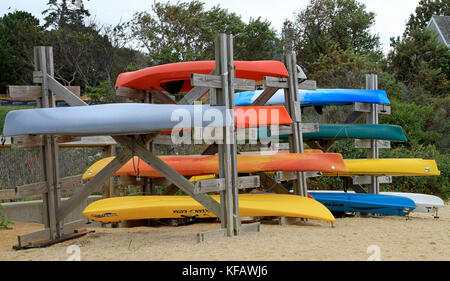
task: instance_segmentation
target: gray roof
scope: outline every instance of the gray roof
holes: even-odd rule
[[[436,24],[439,30],[441,35],[448,45],[449,43],[450,45],[450,16],[441,16],[433,15],[432,19]]]

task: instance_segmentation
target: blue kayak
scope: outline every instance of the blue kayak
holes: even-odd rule
[[[348,89],[319,89],[315,90],[299,90],[299,99],[302,107],[319,106],[344,105],[351,104],[355,102],[377,104],[390,104],[390,102],[385,91],[381,90]],[[240,92],[235,94],[235,106],[247,106],[252,104],[259,96],[264,91],[260,90],[252,91]],[[282,105],[285,103],[284,98],[284,90],[278,90],[266,104],[267,105]]]
[[[404,197],[388,195],[362,194],[355,193],[309,192],[312,197],[327,207],[331,212],[352,212],[371,213],[385,215],[390,215],[405,216],[415,209],[416,206],[414,201],[408,198]]]

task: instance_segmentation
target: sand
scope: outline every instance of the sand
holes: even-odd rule
[[[439,212],[440,219],[433,219],[432,214],[412,213],[409,220],[402,217],[350,217],[337,219],[334,229],[327,222],[313,221],[284,226],[262,223],[260,233],[247,233],[237,237],[227,238],[218,238],[196,244],[196,233],[220,229],[219,223],[204,223],[175,227],[171,226],[122,228],[93,228],[94,232],[80,238],[51,246],[47,248],[16,251],[11,248],[17,241],[17,235],[41,229],[41,224],[16,222],[12,230],[0,230],[0,260],[39,261],[66,261],[74,252],[68,252],[69,246],[74,245],[79,247],[81,260],[90,261],[177,261],[181,260],[192,261],[316,261],[363,261],[377,257],[384,261],[435,261],[450,260],[450,207],[448,203]]]

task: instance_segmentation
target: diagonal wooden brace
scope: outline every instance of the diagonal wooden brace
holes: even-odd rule
[[[194,194],[194,185],[188,180],[152,153],[147,150],[145,146],[142,142],[138,140],[134,141],[128,137],[124,136],[118,136],[113,138],[118,142],[124,147],[130,150],[133,150],[133,153],[152,167],[183,191],[204,206],[210,211],[220,218],[220,204],[207,194]]]
[[[132,155],[132,151],[126,148],[93,178],[82,188],[78,189],[76,193],[72,195],[72,197],[58,208],[56,217],[58,222],[62,221],[65,217],[79,205],[81,201],[88,197],[92,192],[100,191],[103,187],[103,183],[106,181],[118,170],[131,159]]]

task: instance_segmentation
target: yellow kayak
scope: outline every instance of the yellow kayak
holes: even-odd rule
[[[85,217],[93,221],[108,223],[130,220],[151,219],[176,218],[190,217],[195,216],[199,218],[211,218],[216,216],[199,203],[189,196],[130,196],[128,197],[118,197],[99,200],[94,202],[87,206],[83,213]],[[239,210],[241,216],[280,216],[306,218],[334,222],[335,219],[331,212],[323,205],[317,201],[309,198],[292,195],[268,194],[239,194]],[[220,195],[212,195],[213,200],[220,202]]]
[[[350,176],[367,175],[384,176],[382,175],[391,176],[439,176],[440,174],[435,160],[413,159],[359,159],[355,160],[344,160],[346,166],[349,172],[337,173],[332,173],[324,172],[323,176]]]

